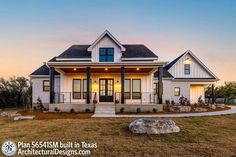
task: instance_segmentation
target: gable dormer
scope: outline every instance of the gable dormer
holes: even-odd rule
[[[121,61],[122,53],[123,52],[126,50],[124,46],[108,31],[107,30],[102,34],[100,35],[98,39],[93,42],[87,50],[91,52],[92,63],[93,62],[119,62]]]
[[[165,67],[171,75],[175,78],[185,78],[204,79],[219,79],[200,61],[191,51],[187,51],[181,55],[177,58],[165,66]]]

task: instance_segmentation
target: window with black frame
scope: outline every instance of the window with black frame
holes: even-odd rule
[[[114,62],[114,48],[100,48],[99,51],[99,61],[102,62]]]
[[[87,79],[83,79],[83,99],[87,99]],[[92,88],[91,85],[91,78],[90,80],[90,92]]]
[[[190,64],[184,64],[184,74],[186,75],[190,75]]]
[[[43,90],[44,92],[48,92],[50,89],[50,85],[49,80],[43,80]]]
[[[180,96],[180,87],[175,87],[174,90],[174,95],[176,96]]]
[[[129,79],[125,79],[124,90],[124,98],[127,99],[131,99],[131,80]]]
[[[141,80],[139,79],[132,79],[132,99],[141,99]]]
[[[153,93],[156,94],[158,94],[158,83],[154,83]]]
[[[73,79],[73,99],[81,99],[81,80],[79,79]]]

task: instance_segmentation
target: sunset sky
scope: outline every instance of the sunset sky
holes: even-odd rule
[[[226,81],[236,81],[236,0],[147,0],[119,0],[115,1],[111,0],[40,0],[36,1],[28,0],[12,0],[6,1],[2,0],[0,3],[0,77],[8,78],[11,76],[27,76],[46,61],[61,53],[70,46],[74,44],[91,44],[104,30],[108,29],[121,43],[144,44],[159,56],[159,61],[171,61],[185,51],[190,50],[204,62],[221,80],[220,84]]]

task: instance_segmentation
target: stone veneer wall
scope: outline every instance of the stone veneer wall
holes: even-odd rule
[[[94,112],[94,105],[92,104],[49,104],[49,112],[56,112],[53,110],[57,107],[60,111],[61,112],[70,112],[72,108],[73,108],[75,112],[85,112],[87,108],[88,110],[89,108],[90,112]]]
[[[161,104],[149,104],[151,105],[147,104],[143,105],[129,104],[117,104],[116,107],[116,113],[119,113],[121,108],[123,107],[124,108],[124,112],[132,112],[136,113],[137,112],[137,108],[140,108],[141,110],[141,112],[153,112],[154,107],[157,111],[158,112],[164,111],[163,110],[163,105]]]

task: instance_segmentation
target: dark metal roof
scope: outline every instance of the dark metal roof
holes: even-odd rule
[[[72,45],[71,47],[66,50],[61,54],[56,58],[91,58],[91,52],[87,51],[87,50],[90,45]]]
[[[181,57],[186,53],[186,52],[182,54],[171,62],[166,65],[165,67],[168,71]]]
[[[29,75],[49,75],[49,68],[45,65],[43,65],[40,67],[32,73]],[[55,75],[61,75],[59,73],[55,71]]]
[[[173,77],[168,71],[166,68],[163,68],[163,77],[166,78],[172,78]],[[158,78],[158,71],[154,73],[154,77]]]
[[[123,45],[126,49],[126,51],[124,52],[122,57],[125,58],[157,58],[157,56],[150,50],[144,45]],[[91,45],[74,45],[72,46],[66,50],[61,54],[57,57],[52,58],[49,62],[60,62],[55,59],[57,58],[91,58],[91,52],[87,51],[87,48]]]
[[[123,55],[123,58],[157,58],[157,55],[156,55],[149,49],[144,45],[140,44],[141,45],[135,45],[131,44],[133,45],[123,45],[126,49],[126,50]]]

